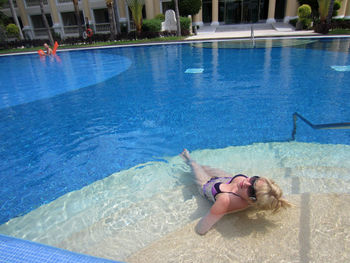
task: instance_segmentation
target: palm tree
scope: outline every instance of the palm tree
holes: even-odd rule
[[[174,0],[175,6],[175,13],[177,24],[177,36],[181,36],[181,29],[180,20],[179,11],[178,4],[178,0]]]
[[[9,5],[11,10],[11,13],[15,23],[19,30],[20,39],[22,40],[24,39],[20,24],[19,23],[18,19],[14,6],[13,0],[7,0],[9,1]]]
[[[83,32],[82,23],[81,21],[79,8],[78,4],[78,0],[72,0],[73,2],[75,14],[77,22],[79,35],[80,38],[83,38]]]
[[[137,32],[139,33],[141,32],[142,24],[142,9],[145,2],[145,0],[126,0],[127,4],[129,7],[132,13],[132,15],[135,25]]]
[[[110,37],[113,41],[115,38],[116,33],[115,26],[114,12],[113,7],[113,0],[106,0],[106,5],[108,9],[108,13],[110,24],[111,37]]]
[[[334,0],[318,0],[319,9],[320,21],[318,25],[317,26],[316,24],[315,31],[319,33],[326,34],[329,32],[331,19],[332,17],[334,2]]]
[[[40,9],[42,17],[42,18],[44,25],[47,30],[50,43],[51,46],[54,46],[54,41],[52,35],[51,30],[48,23],[44,10],[44,5],[43,0],[39,0]]]
[[[330,25],[333,13],[334,1],[336,0],[331,0],[329,5],[327,19],[327,24],[330,28]]]

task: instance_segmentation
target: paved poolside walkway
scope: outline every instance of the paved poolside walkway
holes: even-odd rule
[[[216,39],[244,38],[250,38],[252,33],[251,29],[253,28],[254,37],[272,37],[295,36],[316,36],[321,34],[316,33],[312,30],[308,30],[296,31],[294,27],[287,23],[277,22],[278,23],[268,24],[263,23],[261,24],[245,24],[231,25],[209,26],[207,25],[202,27],[198,30],[197,35],[190,36],[185,40],[193,40]]]

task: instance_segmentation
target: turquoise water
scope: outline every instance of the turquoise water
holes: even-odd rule
[[[328,177],[335,180],[331,185],[336,185],[337,180],[349,180],[347,163],[350,134],[348,130],[328,130],[316,131],[302,123],[298,123],[296,142],[307,142],[291,154],[292,165],[285,165],[291,145],[273,146],[272,142],[288,142],[291,138],[293,112],[299,112],[315,124],[350,121],[349,86],[350,72],[334,70],[334,66],[349,66],[349,38],[332,40],[286,41],[288,48],[268,39],[255,49],[243,48],[241,44],[225,42],[198,44],[184,44],[100,49],[89,51],[59,52],[60,60],[40,60],[37,55],[30,55],[0,58],[1,72],[1,97],[0,122],[1,222],[10,222],[2,226],[1,232],[36,240],[63,247],[82,249],[77,243],[68,242],[76,232],[81,233],[99,223],[112,226],[106,230],[112,232],[129,225],[134,230],[136,218],[146,220],[154,208],[164,209],[162,204],[145,205],[156,195],[166,204],[165,194],[190,203],[188,214],[175,212],[170,215],[189,221],[200,216],[200,212],[191,216],[189,211],[196,208],[191,180],[184,175],[188,172],[176,155],[185,147],[199,156],[198,160],[233,172],[258,173],[277,179],[287,193],[299,193],[304,191],[298,178],[318,179],[322,182],[313,191],[328,190],[323,178]],[[13,73],[18,66],[17,61],[22,63],[24,71],[19,75]],[[199,74],[185,73],[187,69],[203,69]],[[237,147],[225,152],[225,157],[217,152],[228,147]],[[341,144],[336,150],[320,145]],[[349,187],[345,184],[339,191],[346,192]],[[160,235],[172,230],[170,226],[163,231]],[[231,160],[227,155],[234,156],[239,162]],[[266,161],[269,151],[272,161]],[[111,183],[101,183],[104,178]],[[18,217],[31,211],[28,216]],[[331,158],[326,152],[334,153]],[[314,180],[306,185],[314,185]],[[136,212],[129,207],[137,207]],[[95,238],[87,236],[87,241]],[[328,191],[336,189],[329,186]],[[255,147],[253,143],[262,143]]]

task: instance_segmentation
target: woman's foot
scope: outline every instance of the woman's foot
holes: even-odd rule
[[[187,149],[184,149],[182,153],[180,155],[185,161],[188,165],[189,164],[193,161],[192,160],[189,153]]]

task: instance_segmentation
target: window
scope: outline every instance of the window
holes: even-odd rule
[[[65,26],[72,26],[77,25],[77,20],[74,12],[62,12],[61,15],[64,27]],[[80,15],[81,23],[84,24],[84,17],[82,11],[80,11]]]
[[[108,10],[109,9],[106,8],[102,9],[95,9],[93,10],[95,19],[95,23],[98,24],[105,23],[109,23]]]
[[[31,16],[31,17],[33,28],[45,28],[44,21],[43,23],[42,15],[35,15]],[[49,25],[51,28],[53,24],[52,21],[51,16],[50,14],[46,14],[46,17]]]

